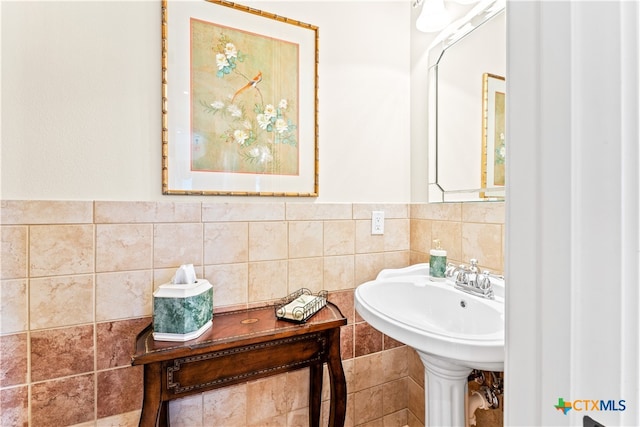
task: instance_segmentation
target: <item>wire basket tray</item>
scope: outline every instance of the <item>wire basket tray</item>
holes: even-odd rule
[[[328,292],[323,290],[314,295],[308,288],[302,288],[281,299],[275,306],[275,314],[278,319],[299,323],[304,323],[312,316],[321,309],[326,306]]]

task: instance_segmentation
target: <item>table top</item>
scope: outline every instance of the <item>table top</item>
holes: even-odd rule
[[[320,310],[304,323],[295,323],[278,319],[275,314],[275,306],[268,306],[213,314],[213,326],[199,337],[190,341],[182,342],[157,341],[153,339],[153,324],[148,325],[137,337],[135,353],[132,357],[132,365],[138,365],[169,360],[180,357],[191,356],[241,346],[336,328],[346,324],[347,320],[333,303],[327,302],[326,306]]]

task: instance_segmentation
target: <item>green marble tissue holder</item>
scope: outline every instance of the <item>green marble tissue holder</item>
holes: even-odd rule
[[[200,336],[212,325],[213,305],[213,287],[206,279],[199,279],[193,284],[169,284],[161,285],[153,295],[153,334],[154,340],[163,341],[177,341],[182,342],[194,339]]]

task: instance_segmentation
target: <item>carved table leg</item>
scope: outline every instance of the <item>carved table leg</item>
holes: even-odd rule
[[[346,413],[347,394],[346,381],[341,361],[340,346],[340,328],[336,328],[329,331],[329,352],[327,364],[328,365],[331,391],[331,400],[329,420],[329,427],[343,427]]]
[[[166,426],[167,422],[167,417],[166,404],[162,402],[161,395],[161,363],[157,362],[144,365],[144,393],[142,411],[139,424],[140,427],[149,427]]]
[[[323,364],[321,363],[311,364],[309,373],[310,377],[309,400],[309,423],[310,427],[319,427],[320,422],[323,376]]]

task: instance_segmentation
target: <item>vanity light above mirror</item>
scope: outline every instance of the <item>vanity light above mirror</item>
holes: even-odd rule
[[[416,21],[416,28],[420,31],[428,33],[438,32],[446,28],[453,20],[456,14],[448,9],[443,0],[414,0],[411,5],[415,8],[423,7]],[[476,4],[480,0],[451,0],[454,2],[464,6]]]

